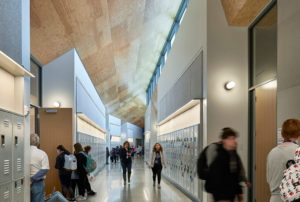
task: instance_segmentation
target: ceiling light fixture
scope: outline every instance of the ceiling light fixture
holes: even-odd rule
[[[230,82],[226,82],[225,85],[225,89],[228,90],[232,90],[236,85],[237,84],[233,81],[228,81]]]

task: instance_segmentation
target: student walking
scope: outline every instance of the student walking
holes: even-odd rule
[[[126,171],[128,174],[128,184],[130,184],[131,171],[132,163],[132,152],[134,152],[130,149],[130,145],[128,141],[125,141],[123,145],[124,149],[123,147],[120,151],[121,164],[123,172],[123,175],[124,185],[126,185]]]
[[[214,143],[205,148],[201,154],[198,160],[198,174],[200,179],[206,180],[205,187],[206,191],[212,194],[215,201],[218,202],[233,202],[237,198],[239,202],[243,201],[243,197],[242,186],[239,184],[244,181],[250,189],[251,184],[247,182],[243,165],[241,160],[237,152],[237,133],[233,129],[229,128],[223,128],[221,135],[221,141],[217,143]]]
[[[46,175],[50,168],[49,166],[49,162],[47,154],[43,151],[39,149],[38,150],[39,143],[40,145],[39,136],[36,134],[31,134],[30,139],[30,146],[31,144],[30,151],[31,158],[30,161],[30,188],[31,202],[40,202],[44,201],[45,189],[45,185],[44,180]]]
[[[300,120],[296,119],[288,119],[283,123],[282,128],[281,134],[285,141],[271,150],[268,156],[267,161],[267,181],[270,187],[271,195],[270,202],[282,202],[280,195],[280,189],[279,187],[282,180],[282,176],[283,172],[286,168],[287,162],[294,159],[295,152],[299,146],[298,144],[300,137]]]
[[[69,170],[65,169],[65,155],[70,155],[70,153],[65,149],[63,145],[59,145],[58,147],[57,145],[57,151],[58,155],[56,159],[55,168],[59,170],[59,178],[61,183],[62,191],[63,196],[65,197],[67,196],[67,192],[69,192],[70,196],[70,201],[75,201],[74,194],[74,192],[71,186],[71,178],[72,170]]]
[[[153,148],[150,159],[150,163],[149,168],[152,168],[153,176],[153,186],[155,186],[156,177],[157,175],[158,181],[158,188],[160,188],[161,176],[162,169],[163,167],[166,168],[166,163],[165,156],[163,150],[163,148],[160,143],[156,143],[153,147]]]
[[[109,164],[108,161],[110,155],[109,150],[108,146],[107,148],[106,146],[106,164]]]

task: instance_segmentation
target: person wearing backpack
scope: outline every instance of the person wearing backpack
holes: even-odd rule
[[[247,182],[243,165],[241,160],[237,152],[237,133],[233,129],[229,128],[223,128],[221,135],[221,141],[217,143],[214,143],[206,147],[202,152],[199,157],[197,164],[198,175],[200,179],[205,180],[205,188],[207,192],[212,194],[215,201],[229,202],[233,202],[237,198],[239,202],[243,201],[243,197],[242,186],[239,184],[244,181],[250,189],[251,184]]]
[[[65,156],[70,154],[64,147],[63,145],[58,145],[57,148],[57,153],[58,155],[56,159],[55,168],[59,170],[59,178],[61,183],[62,191],[63,196],[66,197],[68,192],[69,192],[70,197],[70,201],[75,201],[74,194],[74,192],[71,186],[71,176],[72,170],[68,168],[65,167]]]
[[[86,181],[86,186],[87,194],[91,196],[93,196],[97,193],[95,192],[91,189],[91,186],[88,179]],[[91,158],[91,156],[89,154],[91,150],[91,146],[88,145],[84,147],[84,151],[88,157],[86,158]],[[91,176],[89,172],[86,174],[89,176]]]
[[[128,172],[128,184],[130,184],[131,171],[132,163],[132,155],[133,151],[130,148],[130,143],[127,141],[125,141],[123,145],[123,147],[120,151],[121,164],[123,172],[123,175],[124,185],[126,185],[126,172]]]
[[[289,161],[294,159],[295,152],[299,146],[298,144],[300,135],[300,120],[296,119],[288,119],[283,123],[282,127],[281,134],[284,140],[284,142],[272,149],[268,155],[267,160],[267,181],[270,187],[271,195],[270,202],[281,202],[280,191],[279,187],[281,183],[283,173],[286,168],[286,165]]]
[[[79,193],[79,197],[77,199],[78,201],[85,200],[86,200],[85,193],[86,184],[88,179],[87,178],[87,173],[85,169],[85,167],[87,164],[87,158],[80,143],[77,143],[73,145],[75,150],[74,153],[76,157],[77,161],[77,171],[78,177],[77,184]]]

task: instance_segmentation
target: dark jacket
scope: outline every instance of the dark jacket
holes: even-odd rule
[[[106,150],[106,156],[108,159],[109,155],[110,157],[109,150]]]
[[[75,154],[75,156],[77,160],[77,173],[80,175],[86,175],[87,173],[85,169],[84,170],[84,165],[85,167],[87,163],[87,159],[85,155],[80,152],[81,153]]]
[[[121,163],[128,164],[130,163],[131,165],[132,161],[131,156],[128,156],[128,159],[127,156],[127,152],[132,154],[133,153],[131,149],[130,148],[127,150],[124,148],[122,148],[119,152],[120,157],[121,161]]]
[[[69,153],[63,152],[62,153],[58,155],[56,159],[55,168],[59,170],[59,175],[64,175],[68,172],[64,169],[65,158],[65,155],[69,155]]]
[[[242,188],[240,184],[241,180],[240,174],[243,168],[242,163],[239,156],[236,151],[229,152],[224,149],[222,144],[218,144],[217,151],[217,155],[215,159],[209,167],[208,177],[205,184],[205,187],[207,191],[214,194],[218,194],[224,196],[234,196],[242,193]]]

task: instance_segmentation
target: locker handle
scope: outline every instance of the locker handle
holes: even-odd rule
[[[15,145],[18,145],[18,136],[15,136]]]
[[[1,135],[1,146],[4,147],[5,145],[5,136],[3,135]]]

